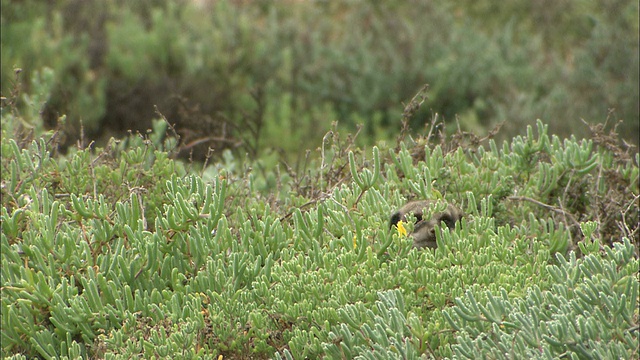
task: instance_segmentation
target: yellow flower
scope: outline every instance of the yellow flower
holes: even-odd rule
[[[407,230],[405,229],[402,221],[399,221],[397,224],[397,228],[399,236],[407,236]]]
[[[356,249],[357,245],[357,240],[356,242],[357,238],[355,234],[354,233],[353,240],[353,248]]]

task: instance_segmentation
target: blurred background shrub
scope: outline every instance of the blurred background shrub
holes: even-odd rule
[[[31,78],[44,68],[52,69],[53,79],[39,118],[30,119],[32,127],[55,127],[60,116],[68,115],[64,127],[67,144],[95,139],[103,142],[111,136],[121,137],[129,130],[145,132],[162,113],[181,136],[183,154],[203,159],[211,146],[219,156],[227,147],[254,157],[272,150],[292,158],[305,155],[301,149],[315,148],[336,119],[346,131],[354,131],[359,123],[365,124],[358,141],[369,144],[379,140],[393,139],[401,129],[402,102],[410,99],[423,84],[430,84],[429,98],[412,119],[411,127],[418,132],[437,113],[448,122],[457,121],[461,129],[481,133],[504,121],[502,138],[511,138],[539,118],[549,124],[552,134],[584,136],[589,130],[580,119],[591,123],[624,121],[617,130],[628,141],[637,144],[639,128],[638,51],[638,2],[626,0],[608,2],[572,1],[520,1],[497,5],[487,0],[462,0],[444,3],[427,1],[283,1],[271,2],[196,0],[99,1],[67,0],[52,2],[2,0],[2,96],[31,91]],[[14,69],[23,69],[17,77]]]

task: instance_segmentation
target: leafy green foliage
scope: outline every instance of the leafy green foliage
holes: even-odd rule
[[[209,180],[186,170],[184,163],[168,158],[176,139],[162,136],[166,129],[160,121],[148,138],[132,135],[122,141],[111,140],[106,148],[71,149],[66,155],[53,156],[56,132],[22,145],[7,135],[17,128],[5,124],[4,111],[2,135],[2,231],[0,235],[2,294],[2,356],[128,358],[139,356],[195,358],[389,358],[505,356],[633,357],[637,355],[638,297],[637,267],[638,157],[631,163],[619,149],[596,146],[593,140],[561,139],[548,135],[544,123],[498,148],[494,141],[470,151],[425,144],[424,139],[408,139],[393,150],[382,143],[366,152],[334,138],[300,175],[291,170],[271,187],[263,186],[273,174],[238,165],[232,156],[202,170]],[[459,205],[468,214],[451,229],[437,229],[437,249],[412,250],[411,240],[388,228],[388,214],[405,200],[414,198],[445,200]],[[605,231],[598,207],[605,197],[624,200],[617,209],[618,232]],[[592,196],[575,198],[574,191],[588,191]]]
[[[633,358],[638,356],[638,260],[635,249],[626,238],[622,244],[618,243],[612,248],[607,247],[605,256],[590,254],[578,260],[572,252],[569,260],[558,254],[559,265],[549,265],[548,270],[555,282],[549,290],[541,290],[536,284],[531,287],[524,298],[511,299],[503,288],[497,297],[488,291],[479,302],[469,290],[465,297],[456,299],[456,306],[444,311],[445,317],[458,333],[457,342],[453,347],[456,357],[471,359],[486,357],[501,359],[524,358]]]
[[[75,138],[79,137],[80,118],[87,131],[94,132],[100,128],[100,122],[106,111],[106,93],[107,79],[99,75],[87,55],[90,45],[88,36],[79,36],[67,31],[68,21],[60,11],[50,12],[45,3],[31,2],[16,4],[3,1],[2,28],[3,49],[2,56],[2,94],[6,95],[18,88],[22,88],[21,79],[14,77],[15,69],[21,69],[29,80],[24,86],[27,93],[34,94],[44,102],[34,105],[27,96],[19,103],[37,114],[22,119],[32,127],[41,127],[45,124],[54,129],[61,114],[68,114],[71,126],[66,127],[68,134]],[[46,82],[46,89],[40,86],[39,82]],[[47,18],[43,17],[45,13],[51,15]]]
[[[320,143],[317,134],[328,132],[332,121],[338,121],[350,132],[364,122],[360,144],[373,145],[372,139],[391,141],[400,129],[396,120],[402,112],[401,102],[427,83],[430,90],[423,109],[410,121],[413,128],[421,128],[431,113],[442,115],[449,123],[456,119],[460,129],[477,133],[500,123],[505,123],[499,140],[508,140],[540,118],[562,137],[589,135],[580,118],[592,123],[623,120],[619,132],[628,141],[637,143],[639,87],[638,82],[638,3],[628,0],[603,4],[586,1],[534,4],[522,0],[499,8],[491,1],[459,1],[454,4],[396,1],[349,3],[333,3],[298,1],[261,2],[160,0],[141,3],[64,0],[49,4],[31,0],[19,3],[3,0],[1,83],[5,98],[17,86],[26,93],[35,94],[32,79],[52,70],[51,84],[42,96],[47,102],[34,109],[34,118],[24,119],[34,126],[57,127],[60,115],[67,114],[64,144],[101,137],[103,146],[113,131],[124,137],[127,130],[145,132],[157,116],[154,106],[176,127],[184,157],[206,158],[208,146],[217,150],[242,148],[237,153],[248,153],[254,158],[273,148],[294,159]],[[20,78],[14,77],[14,68],[24,69]],[[18,101],[24,108],[30,107],[28,99]]]

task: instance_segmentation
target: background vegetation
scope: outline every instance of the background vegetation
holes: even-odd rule
[[[105,148],[70,147],[65,155],[58,153],[59,132],[46,132],[27,144],[14,140],[22,127],[21,110],[11,106],[2,110],[1,312],[2,358],[209,358],[246,359],[265,358],[406,359],[429,358],[636,358],[638,354],[638,314],[639,168],[640,156],[621,149],[616,135],[595,127],[593,139],[559,139],[542,123],[500,146],[490,138],[486,150],[472,134],[458,132],[451,137],[400,137],[393,148],[381,142],[365,153],[336,130],[325,135],[322,149],[299,170],[259,171],[262,160],[238,162],[228,150],[221,161],[205,166],[169,158],[178,144],[169,126],[158,120],[152,133],[110,140]],[[412,250],[412,241],[388,225],[388,215],[406,200],[418,198],[455,203],[467,213],[453,230],[437,230],[437,250]]]
[[[211,146],[219,158],[226,147],[254,157],[274,150],[292,160],[304,156],[300,149],[314,149],[335,120],[344,131],[354,132],[359,123],[365,123],[358,143],[371,145],[377,140],[392,140],[400,130],[401,105],[425,84],[430,84],[429,96],[419,113],[411,119],[411,127],[418,131],[436,114],[448,122],[457,121],[456,128],[481,134],[503,122],[500,140],[513,137],[538,118],[549,124],[551,131],[565,137],[590,135],[581,118],[590,123],[625,121],[618,129],[626,141],[637,145],[639,126],[638,1],[518,1],[499,7],[488,1],[433,2],[429,1],[360,1],[348,2],[292,1],[259,2],[247,1],[98,1],[68,0],[52,2],[2,0],[2,93],[6,98],[17,82],[29,93],[34,79],[51,69],[50,87],[42,113],[47,128],[55,128],[61,115],[67,115],[63,144],[76,143],[83,126],[85,144],[99,137],[103,146],[113,133],[123,136],[129,130],[145,132],[158,115],[154,106],[174,125],[183,145],[183,154],[203,159]],[[15,67],[23,70],[18,78],[14,73]],[[25,119],[33,127],[36,119]]]

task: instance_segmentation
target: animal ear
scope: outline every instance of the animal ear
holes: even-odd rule
[[[454,229],[455,227],[455,223],[456,219],[455,219],[448,214],[444,214],[440,217],[440,221],[445,223],[448,228],[450,229]]]
[[[391,228],[395,225],[400,221],[402,216],[401,216],[400,212],[395,212],[397,213],[392,214],[390,221],[390,228]]]

